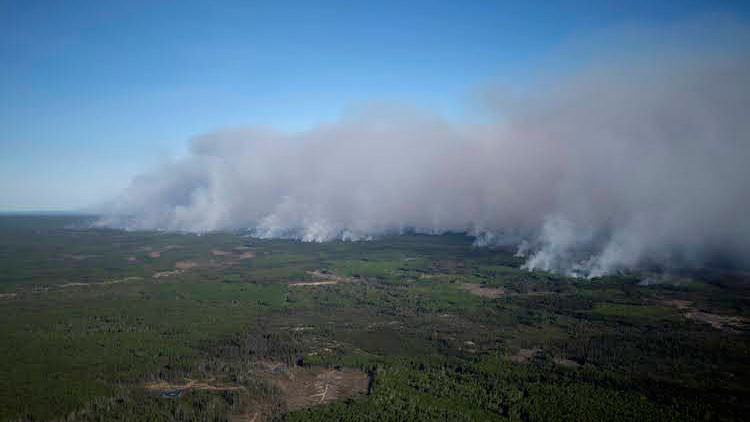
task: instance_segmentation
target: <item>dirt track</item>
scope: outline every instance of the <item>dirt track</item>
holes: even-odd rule
[[[173,391],[202,390],[224,391],[243,390],[244,386],[238,386],[218,384],[210,384],[210,382],[215,381],[212,379],[201,381],[186,379],[189,381],[184,384],[171,384],[165,381],[161,381],[147,384],[143,387],[150,391],[164,392]]]
[[[124,283],[131,281],[140,280],[144,279],[141,277],[124,277],[126,278],[112,280],[108,281],[87,283],[81,282],[70,282],[58,285],[58,287],[62,288],[75,287],[98,286],[105,285],[110,285]]]

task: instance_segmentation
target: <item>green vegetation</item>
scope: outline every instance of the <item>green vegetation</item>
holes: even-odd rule
[[[0,216],[0,420],[253,420],[530,420],[742,420],[750,409],[750,329],[750,279],[744,274],[715,271],[676,275],[674,279],[642,286],[637,275],[581,280],[520,270],[521,261],[508,250],[471,247],[471,239],[461,235],[403,235],[363,242],[334,242],[319,244],[248,238],[243,233],[187,234],[87,229],[87,217]],[[354,368],[370,379],[369,395],[347,394],[343,386],[314,406],[301,405],[264,365],[282,368]],[[182,391],[172,397],[147,386],[159,383],[183,384],[196,379],[209,387]]]
[[[677,313],[674,309],[664,306],[658,306],[638,305],[604,302],[606,303],[597,303],[592,311],[593,313],[607,317],[635,318],[654,319],[664,318]]]

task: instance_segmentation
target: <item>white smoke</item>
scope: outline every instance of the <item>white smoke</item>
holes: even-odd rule
[[[297,133],[285,133],[267,128],[252,128],[207,134],[193,139],[189,156],[169,163],[135,179],[129,188],[106,208],[102,224],[133,229],[158,229],[200,232],[227,229],[248,229],[263,238],[282,237],[311,241],[367,239],[380,234],[414,230],[427,233],[466,232],[476,236],[478,245],[511,241],[522,245],[518,253],[528,257],[525,267],[591,277],[648,264],[700,264],[715,258],[745,263],[750,253],[750,130],[750,57],[745,50],[712,54],[668,54],[592,66],[497,106],[495,123],[455,124],[425,111],[401,107],[367,106],[348,112],[340,120]]]

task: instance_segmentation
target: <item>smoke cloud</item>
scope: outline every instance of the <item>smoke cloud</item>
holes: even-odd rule
[[[356,240],[408,230],[430,233],[466,232],[476,236],[477,244],[516,244],[528,267],[590,277],[652,265],[701,265],[709,261],[746,262],[750,254],[750,87],[750,56],[742,50],[715,54],[669,54],[619,60],[612,64],[600,62],[540,85],[523,95],[506,98],[487,88],[491,118],[483,123],[452,123],[428,111],[393,106],[367,105],[349,111],[339,119],[299,133],[287,133],[263,126],[212,133],[193,138],[189,155],[135,178],[129,188],[105,208],[101,224],[129,229],[156,229],[198,232],[228,229],[251,229],[256,236],[294,238],[305,241]]]

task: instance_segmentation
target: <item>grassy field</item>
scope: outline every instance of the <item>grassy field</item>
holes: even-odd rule
[[[304,243],[286,240],[259,240],[240,233],[189,234],[88,229],[86,216],[2,216],[0,226],[0,420],[320,420],[743,420],[750,410],[750,275],[716,270],[673,275],[659,283],[644,284],[638,274],[583,280],[519,269],[522,262],[509,250],[471,247],[472,239],[462,235],[403,235],[362,242]]]

